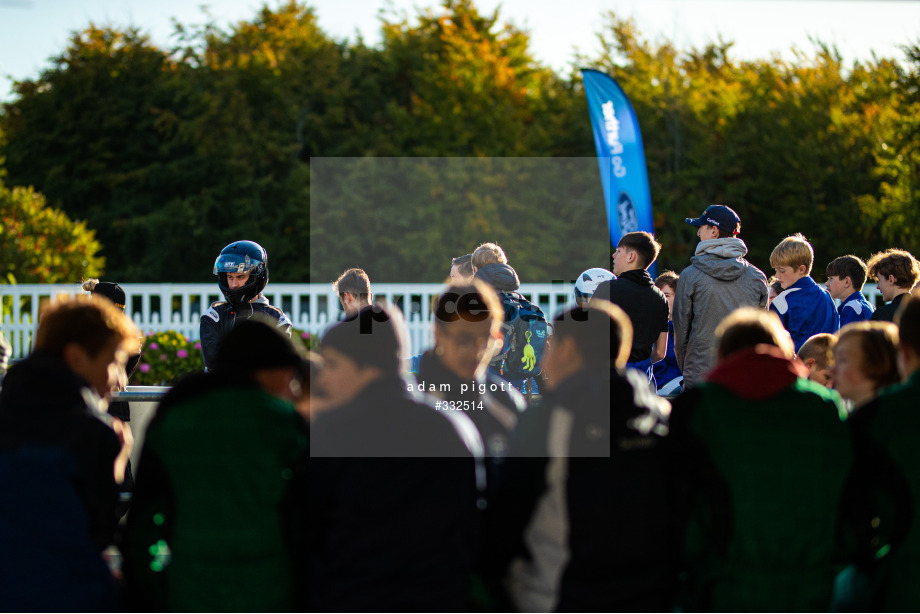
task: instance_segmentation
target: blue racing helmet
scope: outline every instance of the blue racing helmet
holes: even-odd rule
[[[245,240],[232,243],[226,246],[215,261],[213,273],[218,276],[218,284],[221,291],[228,302],[234,306],[248,302],[259,295],[265,287],[268,281],[268,270],[267,251],[254,241]],[[227,277],[227,273],[246,273],[250,276],[242,287],[230,289]]]

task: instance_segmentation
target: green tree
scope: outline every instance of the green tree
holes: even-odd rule
[[[48,206],[43,196],[31,188],[19,187],[9,188],[0,182],[0,270],[0,283],[57,283],[76,282],[82,278],[97,277],[101,275],[105,261],[98,254],[102,247],[96,239],[93,231],[88,230],[85,223],[72,221],[61,211]]]
[[[869,225],[879,232],[884,243],[877,248],[896,246],[920,255],[920,229],[917,224],[920,214],[920,46],[914,44],[905,48],[908,58],[907,67],[885,60],[878,61],[866,69],[853,73],[853,86],[864,106],[863,125],[871,141],[871,153],[875,162],[872,171],[879,183],[878,190],[859,194],[859,206]]]
[[[816,270],[819,276],[825,262],[841,254],[868,250],[878,236],[864,221],[856,200],[858,194],[875,193],[878,184],[869,171],[873,163],[868,136],[862,128],[862,105],[853,92],[837,52],[817,42],[814,58],[800,52],[794,64],[775,58],[742,63],[731,59],[731,44],[723,41],[681,53],[669,42],[654,44],[642,39],[631,23],[609,15],[605,48],[598,66],[616,76],[635,106],[644,136],[657,235],[665,248],[660,258],[664,267],[682,269],[697,244],[693,229],[682,222],[712,203],[729,204],[741,214],[742,235],[749,247],[751,260],[768,271],[770,251],[785,235],[802,230],[816,246]]]

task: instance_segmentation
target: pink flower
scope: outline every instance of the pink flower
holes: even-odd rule
[[[194,346],[194,349],[199,350],[201,349],[201,344],[200,342],[196,342]]]
[[[177,357],[183,359],[187,357],[188,355],[188,351],[184,349],[181,349],[177,351]]]
[[[157,350],[159,347],[157,343],[154,342],[150,344],[149,348],[152,350]]]
[[[309,339],[311,335],[310,334],[309,332],[303,332],[302,334],[302,338],[305,339]]]
[[[139,366],[139,370],[143,373],[147,373],[151,370],[151,365],[147,363],[141,363]]]
[[[160,354],[159,356],[159,360],[162,361],[166,361],[168,358],[166,354]]]

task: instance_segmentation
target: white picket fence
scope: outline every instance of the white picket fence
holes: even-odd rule
[[[193,340],[199,339],[199,317],[213,301],[224,300],[215,284],[120,284],[127,294],[126,311],[144,333],[174,330]],[[32,345],[32,336],[42,303],[62,293],[71,295],[84,293],[78,284],[26,284],[22,285],[0,285],[0,300],[3,316],[0,328],[12,346],[12,359],[18,359],[28,354]],[[292,321],[295,328],[313,335],[321,335],[328,325],[343,317],[338,299],[330,284],[299,284],[269,283],[264,293],[271,303],[282,308]],[[431,303],[446,286],[439,284],[390,284],[376,283],[372,287],[376,300],[384,300],[399,307],[405,316],[411,342],[411,355],[415,355],[430,347],[432,340]],[[527,298],[540,306],[549,319],[573,302],[572,283],[546,283],[542,284],[522,284],[520,291]]]
[[[213,301],[224,300],[215,284],[120,284],[128,296],[126,310],[144,333],[174,330],[193,340],[199,339],[199,320],[203,305],[205,310]],[[0,301],[3,317],[0,329],[12,346],[12,359],[18,359],[28,354],[32,344],[32,336],[42,302],[61,294],[83,294],[79,284],[25,284],[21,285],[0,285]],[[295,328],[313,335],[321,335],[328,325],[342,317],[339,301],[330,284],[299,284],[269,283],[264,293],[272,304],[280,307],[288,314]],[[399,307],[405,316],[411,342],[411,355],[415,355],[430,347],[432,341],[431,308],[433,299],[446,287],[440,284],[372,284],[376,300],[384,300]],[[520,291],[527,298],[541,307],[549,319],[573,303],[573,284],[555,282],[536,284],[522,284]],[[875,284],[866,284],[863,291],[872,305],[882,305],[881,297]]]

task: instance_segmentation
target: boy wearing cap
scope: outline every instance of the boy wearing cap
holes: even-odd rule
[[[672,311],[676,357],[684,376],[685,387],[702,381],[704,376],[715,364],[714,347],[715,329],[726,316],[739,307],[754,306],[766,308],[768,300],[767,280],[764,273],[744,259],[748,248],[738,236],[741,225],[740,217],[729,206],[711,205],[697,218],[686,218],[687,223],[698,228],[697,235],[700,240],[690,264],[679,276]]]
[[[813,248],[800,232],[786,238],[778,244],[771,254],[770,263],[776,272],[776,278],[782,284],[784,291],[773,300],[769,308],[779,315],[784,326],[792,337],[797,352],[810,336],[822,333],[834,333],[840,328],[840,317],[829,294],[812,279],[810,274],[814,258]]]
[[[861,291],[867,278],[867,266],[861,259],[853,255],[847,255],[837,258],[827,265],[826,269],[827,281],[825,285],[832,299],[841,301],[838,311],[841,327],[853,322],[858,322],[870,319],[875,310]]]

